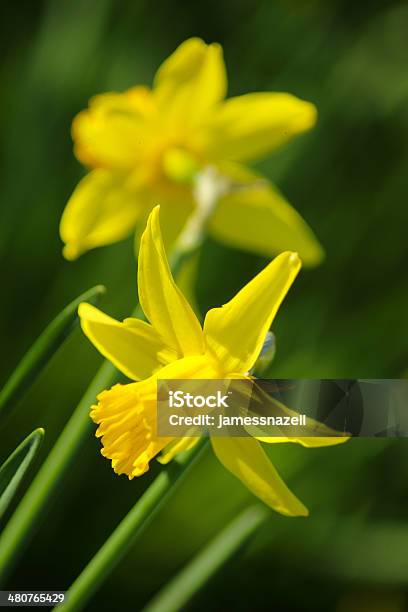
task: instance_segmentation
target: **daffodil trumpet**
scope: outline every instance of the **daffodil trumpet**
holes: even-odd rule
[[[300,270],[300,257],[295,252],[283,252],[270,263],[226,304],[208,311],[202,328],[185,297],[175,283],[168,264],[159,221],[159,206],[151,212],[141,240],[138,264],[138,281],[139,301],[148,322],[131,317],[120,323],[86,302],[80,305],[79,314],[83,331],[96,348],[134,383],[118,384],[99,394],[97,404],[92,407],[91,417],[98,426],[96,434],[102,440],[102,454],[111,461],[114,471],[131,479],[146,473],[154,456],[165,465],[180,453],[193,447],[198,438],[157,437],[157,379],[248,379],[261,351],[266,336],[282,301]],[[230,438],[212,437],[212,446],[221,463],[243,482],[251,492],[276,511],[289,516],[307,516],[308,510],[287,487],[269,460],[258,439],[254,437]],[[342,443],[346,438],[332,437],[276,438],[262,437],[262,443],[297,442],[306,447],[326,446]]]
[[[64,256],[71,261],[90,249],[118,242],[136,230],[136,252],[139,244],[139,233],[153,207],[160,203],[163,234],[166,248],[175,243],[198,204],[196,187],[197,177],[205,168],[213,167],[229,187],[219,192],[216,205],[207,225],[208,234],[228,245],[270,257],[284,250],[298,251],[305,265],[317,265],[323,257],[323,250],[309,226],[272,184],[247,166],[314,126],[316,119],[316,109],[313,104],[288,93],[261,92],[246,94],[226,99],[227,81],[222,49],[218,44],[205,44],[200,38],[191,38],[180,45],[158,70],[152,88],[136,86],[122,93],[109,92],[90,99],[89,107],[78,114],[72,125],[75,156],[90,171],[78,184],[68,202],[61,218],[60,233],[64,246]]]

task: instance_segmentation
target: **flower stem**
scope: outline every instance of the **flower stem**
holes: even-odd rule
[[[58,610],[66,612],[77,612],[83,608],[92,595],[103,582],[107,575],[112,571],[132,545],[136,538],[150,522],[169,498],[200,456],[208,442],[208,438],[202,438],[193,449],[180,455],[166,469],[162,470],[135,505],[117,527],[71,586],[66,595],[66,602],[58,606]]]
[[[247,541],[270,514],[266,506],[255,505],[246,509],[231,522],[202,550],[166,585],[155,596],[143,610],[143,612],[177,612],[185,607],[192,598]]]

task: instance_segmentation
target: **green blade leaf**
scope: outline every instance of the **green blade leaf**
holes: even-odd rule
[[[18,487],[37,452],[44,436],[44,429],[38,428],[27,437],[23,441],[0,467],[0,518],[1,518],[11,501],[16,492]]]
[[[68,590],[66,601],[58,605],[56,609],[66,612],[78,612],[86,607],[87,602],[117,565],[132,545],[157,514],[194,466],[208,446],[208,438],[201,438],[193,448],[177,456],[175,460],[159,473],[150,485],[104,543]],[[5,556],[3,552],[4,544],[0,540],[0,578]]]
[[[96,303],[105,290],[103,286],[99,285],[85,292],[65,307],[47,327],[30,348],[16,368],[0,393],[0,417],[5,416],[18,402],[51,358],[78,323],[77,308],[82,301]]]
[[[167,584],[159,592],[145,608],[143,612],[177,612],[185,607],[192,598],[221,568],[244,544],[271,513],[265,506],[255,505],[248,508],[230,523],[203,549]]]

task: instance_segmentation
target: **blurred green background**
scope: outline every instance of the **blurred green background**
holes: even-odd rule
[[[408,372],[407,192],[408,188],[408,4],[396,1],[300,0],[170,1],[56,0],[45,2],[22,1],[3,3],[0,114],[2,139],[0,221],[1,296],[0,300],[1,384],[51,317],[80,292],[101,281],[109,290],[100,307],[119,318],[130,314],[136,297],[136,271],[131,240],[87,254],[74,264],[62,260],[57,224],[67,199],[83,171],[72,155],[70,121],[94,93],[124,89],[136,83],[150,83],[156,67],[185,39],[193,35],[223,44],[229,76],[229,96],[259,90],[288,91],[314,102],[320,111],[316,130],[292,142],[258,167],[277,184],[311,224],[328,252],[322,268],[303,272],[288,297],[274,325],[279,350],[271,374],[275,377],[405,377]],[[287,482],[312,511],[309,519],[289,519],[273,514],[249,545],[194,601],[191,610],[273,610],[400,611],[408,609],[408,441],[355,440],[339,448],[312,450],[280,445],[268,451]],[[100,454],[91,424],[89,437],[8,586],[17,589],[65,589],[161,468],[156,463],[145,477],[129,483],[125,477],[117,477]],[[209,452],[88,606],[90,610],[136,610],[236,513],[253,499]],[[78,330],[60,351],[0,433],[0,461],[36,426],[46,427],[46,440],[35,467],[43,460],[102,360]],[[266,262],[208,241],[203,253],[196,287],[202,310],[225,301]]]

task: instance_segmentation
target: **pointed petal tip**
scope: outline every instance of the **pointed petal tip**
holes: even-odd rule
[[[310,513],[309,509],[305,506],[302,503],[302,509],[298,516],[303,517],[309,517]]]
[[[284,505],[278,506],[271,505],[271,508],[284,516],[291,518],[307,518],[310,514],[309,510],[295,494],[290,491],[289,490],[290,498]]]
[[[278,255],[276,259],[278,260],[280,259],[282,263],[286,263],[294,272],[298,272],[302,266],[302,260],[297,252],[291,251],[286,251]]]
[[[291,252],[289,256],[289,261],[295,269],[296,268],[301,267],[302,263],[301,259],[298,253],[296,252]]]
[[[317,108],[314,103],[309,102],[310,123],[310,127],[313,127],[316,123],[318,119],[318,112]]]
[[[87,302],[81,302],[78,307],[78,314],[80,318],[88,318],[89,316],[92,312],[94,307],[90,304]]]
[[[201,37],[197,36],[193,36],[188,39],[182,43],[180,44],[189,44],[193,43],[194,44],[198,44],[202,46],[209,47],[214,45],[217,46],[221,46],[219,43],[215,42],[208,43]]]
[[[63,248],[63,249],[62,253],[64,258],[69,261],[73,261],[79,258],[81,251],[78,246],[72,243],[67,243]]]
[[[326,257],[325,251],[321,244],[314,237],[313,244],[310,244],[309,248],[303,255],[303,263],[305,267],[312,268],[316,267],[323,263]]]
[[[160,205],[155,205],[152,209],[148,217],[146,225],[146,230],[150,230],[151,231],[156,228],[160,229]]]
[[[310,516],[310,512],[309,511],[305,506],[304,509],[295,515],[293,516],[300,518],[307,518]]]
[[[284,509],[274,509],[282,514],[290,518],[304,518],[309,517],[310,513],[307,507],[296,497],[294,497],[294,506],[292,503],[292,507],[287,507]]]
[[[311,102],[304,100],[298,99],[298,105],[299,113],[297,119],[297,128],[300,133],[312,129],[316,125],[318,118],[318,114],[317,107]]]

